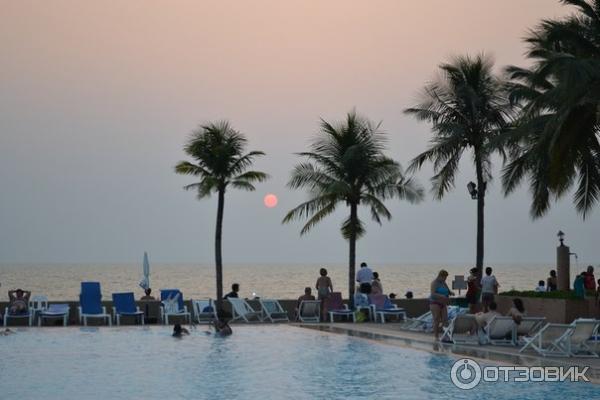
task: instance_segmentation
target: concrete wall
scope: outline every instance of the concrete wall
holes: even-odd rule
[[[600,310],[595,299],[576,300],[570,299],[551,299],[524,297],[520,297],[523,303],[528,316],[545,317],[549,322],[558,323],[571,323],[574,319],[581,318],[600,318]],[[512,306],[513,296],[496,296],[496,301],[500,313],[506,313]]]
[[[429,309],[427,299],[399,299],[394,302],[406,310],[409,317],[413,317],[421,315]],[[135,301],[141,311],[144,311],[146,315],[146,323],[159,323],[160,305],[160,301]],[[50,301],[50,304],[57,303],[65,303],[70,305],[69,324],[74,325],[78,324],[78,309],[79,303],[75,301]],[[287,300],[278,300],[292,321],[295,317],[297,304],[297,300]],[[22,319],[10,319],[9,326],[26,325],[26,320]],[[136,323],[134,317],[122,317],[121,322],[124,325]],[[112,315],[112,301],[103,301],[102,303],[106,308],[107,312]],[[248,300],[249,304],[256,310],[260,310],[260,305],[258,300]],[[88,319],[88,325],[101,325],[105,323],[99,319]],[[230,315],[231,311],[230,304],[224,300],[223,307],[225,312]],[[54,320],[50,320],[44,325],[52,325],[55,321],[57,325],[62,324],[62,320],[58,319]],[[8,302],[0,302],[0,311],[3,315]],[[190,299],[184,302],[188,308],[188,311],[192,312],[192,305]],[[183,322],[183,319],[174,318],[170,318],[170,323]]]

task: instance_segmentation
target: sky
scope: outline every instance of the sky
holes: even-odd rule
[[[499,2],[473,0],[365,1],[112,1],[97,2],[41,1],[2,2],[0,17],[0,262],[138,262],[146,249],[155,262],[209,262],[213,260],[216,196],[200,201],[181,188],[194,179],[173,173],[174,164],[186,158],[181,148],[192,130],[203,122],[227,119],[250,140],[248,150],[263,150],[268,154],[254,165],[272,176],[254,192],[229,191],[225,200],[224,263],[293,263],[346,262],[348,249],[338,230],[348,211],[343,207],[306,235],[300,238],[301,223],[281,225],[284,213],[307,198],[306,193],[285,188],[292,168],[300,159],[294,153],[305,150],[318,131],[319,118],[339,121],[352,109],[382,124],[389,137],[388,155],[404,164],[427,147],[431,128],[401,113],[416,102],[419,90],[436,75],[437,66],[454,55],[485,52],[495,57],[498,70],[509,64],[525,65],[523,37],[541,18],[562,16],[569,10],[554,0],[506,0]],[[394,200],[387,202],[394,219],[381,225],[368,221],[367,236],[358,242],[358,258],[382,263],[474,263],[475,254],[476,203],[467,194],[466,183],[475,179],[471,159],[465,156],[455,188],[442,202],[428,198],[417,206]],[[510,263],[555,262],[556,232],[561,229],[582,263],[599,263],[600,209],[583,222],[568,197],[556,203],[545,218],[533,221],[529,215],[529,194],[525,186],[505,199],[498,179],[490,184],[486,204],[486,261]],[[261,200],[268,193],[275,193],[280,200],[276,208],[266,209]],[[415,175],[428,188],[432,170],[428,165]],[[498,178],[501,164],[496,159],[494,172]],[[359,214],[368,220],[368,209],[360,209]]]

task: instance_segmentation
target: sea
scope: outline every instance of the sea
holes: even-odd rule
[[[6,264],[0,264],[0,301],[6,301],[8,290],[19,288],[32,291],[32,295],[46,295],[51,300],[77,300],[80,290],[80,281],[100,281],[104,300],[109,300],[114,292],[133,291],[137,298],[144,294],[139,284],[142,278],[142,262],[138,264]],[[314,287],[321,267],[326,268],[333,282],[334,290],[339,291],[346,297],[348,284],[348,266],[343,264],[225,264],[223,268],[224,276],[224,293],[228,292],[232,283],[240,283],[240,295],[245,298],[262,297],[282,299],[295,299],[302,295],[305,287]],[[395,293],[402,298],[407,291],[412,291],[416,298],[428,297],[430,283],[442,267],[450,273],[448,280],[449,287],[457,275],[468,276],[470,265],[412,264],[393,264],[369,265],[373,270],[378,272],[385,293]],[[213,264],[156,263],[150,265],[150,285],[157,295],[160,288],[179,288],[186,298],[215,298],[215,273]],[[545,280],[556,266],[549,264],[530,264],[488,264],[494,268],[494,274],[501,285],[500,292],[510,290],[534,290],[539,280]],[[578,267],[571,265],[571,276],[574,277]]]

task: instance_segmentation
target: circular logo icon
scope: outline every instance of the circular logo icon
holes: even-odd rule
[[[468,390],[472,389],[478,385],[482,378],[482,372],[478,363],[471,359],[466,358],[464,359],[460,359],[453,364],[451,371],[451,379],[454,385],[459,388],[464,390]]]

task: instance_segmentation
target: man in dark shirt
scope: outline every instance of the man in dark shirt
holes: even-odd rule
[[[239,286],[239,284],[235,283],[231,286],[232,291],[224,296],[224,299],[226,299],[230,297],[234,298],[238,298]]]

